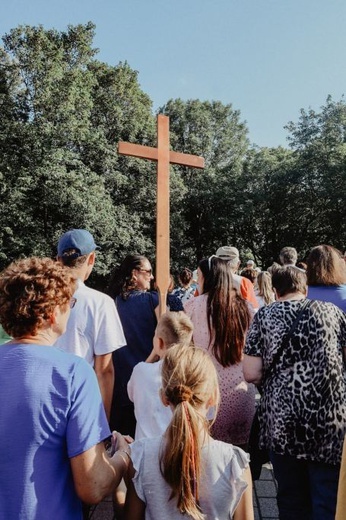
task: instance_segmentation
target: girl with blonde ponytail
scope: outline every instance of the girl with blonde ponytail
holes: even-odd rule
[[[125,516],[128,520],[172,520],[184,518],[188,520],[211,520],[218,519],[253,520],[252,487],[247,454],[239,448],[211,438],[209,434],[209,423],[206,417],[208,410],[211,406],[218,406],[219,396],[218,379],[216,371],[209,355],[201,349],[192,347],[184,347],[177,345],[168,350],[163,361],[161,398],[164,405],[172,407],[173,417],[164,436],[160,437],[140,439],[131,445],[132,464],[129,475],[133,478],[129,485],[126,499]]]

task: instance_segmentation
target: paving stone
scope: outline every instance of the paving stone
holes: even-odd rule
[[[277,490],[276,491],[276,486],[273,480],[260,480],[255,482],[255,486],[256,492],[258,497],[269,497],[276,498]]]
[[[277,519],[275,520],[279,519],[277,506],[276,499],[272,498],[261,498],[260,501],[260,512],[262,519]]]

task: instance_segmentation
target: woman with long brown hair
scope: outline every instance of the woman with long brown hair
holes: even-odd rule
[[[255,387],[244,380],[242,368],[242,354],[246,333],[250,325],[251,315],[248,304],[235,290],[232,280],[232,274],[227,261],[214,256],[207,259],[201,260],[197,269],[200,295],[186,302],[185,310],[193,322],[194,328],[193,340],[195,345],[208,351],[212,358],[218,374],[221,398],[219,411],[212,429],[213,438],[241,446],[246,447],[255,410]]]

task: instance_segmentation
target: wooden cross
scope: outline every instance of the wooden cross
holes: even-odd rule
[[[159,294],[159,316],[166,311],[166,301],[167,293],[170,282],[170,230],[169,223],[170,219],[169,206],[169,171],[170,163],[183,165],[198,168],[204,168],[204,158],[188,154],[174,152],[170,150],[169,127],[169,117],[161,114],[157,118],[157,148],[123,142],[118,142],[118,153],[120,154],[142,158],[157,161],[157,209],[156,232],[156,282]]]

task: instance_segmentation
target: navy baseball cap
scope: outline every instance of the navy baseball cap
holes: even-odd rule
[[[96,245],[93,237],[89,231],[82,229],[72,229],[65,233],[60,239],[58,243],[58,256],[60,257],[64,256],[64,253],[74,248],[78,254],[75,256],[83,256],[88,254],[94,251],[100,247]]]

